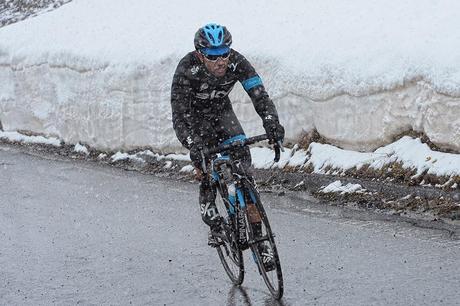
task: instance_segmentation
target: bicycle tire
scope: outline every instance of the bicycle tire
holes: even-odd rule
[[[244,278],[244,261],[242,251],[239,246],[234,226],[227,221],[234,217],[229,215],[224,199],[228,198],[224,189],[226,185],[221,185],[217,187],[216,204],[222,217],[222,227],[225,237],[219,237],[219,245],[216,249],[220,260],[226,273],[234,285],[242,285]]]
[[[281,299],[284,293],[284,285],[282,271],[279,256],[271,227],[266,213],[261,201],[260,196],[257,190],[251,182],[247,181],[244,183],[245,189],[245,198],[255,204],[260,215],[263,227],[261,236],[266,238],[266,240],[259,242],[250,242],[250,246],[253,253],[253,257],[258,267],[260,273],[267,287],[274,298],[278,300]],[[275,264],[275,269],[271,271],[266,271],[265,267],[262,261],[262,257],[259,250],[259,245],[262,243],[268,244],[272,253]],[[255,239],[249,221],[248,209],[246,209],[246,218],[250,241]],[[253,197],[249,196],[251,192],[254,196]]]

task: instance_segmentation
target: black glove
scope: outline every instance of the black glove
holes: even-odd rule
[[[187,143],[190,149],[190,157],[192,162],[195,167],[201,169],[202,165],[202,160],[201,151],[204,147],[202,139],[198,136],[194,136],[193,138],[189,136],[187,139]]]
[[[269,119],[268,120],[264,120],[263,125],[269,140],[269,143],[272,144],[276,143],[278,141],[283,142],[284,140],[285,132],[284,128],[277,120]]]

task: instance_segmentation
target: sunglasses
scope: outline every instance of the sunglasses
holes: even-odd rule
[[[215,62],[220,58],[220,59],[224,60],[228,59],[230,55],[230,51],[229,51],[225,53],[220,55],[212,55],[206,54],[202,52],[200,52],[208,61]]]

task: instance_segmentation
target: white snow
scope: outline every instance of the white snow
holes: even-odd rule
[[[345,150],[326,144],[312,143],[309,148],[310,158],[306,164],[314,166],[314,172],[319,173],[325,173],[329,169],[340,169],[345,171],[354,167],[360,169],[365,164],[371,163],[376,159],[380,160],[386,157],[382,154],[366,153]]]
[[[402,167],[409,170],[416,170],[415,178],[425,171],[429,174],[433,174],[439,176],[460,176],[460,155],[433,151],[418,139],[414,139],[406,136],[393,143],[378,149],[371,153],[361,153],[352,151],[344,150],[328,145],[313,143],[309,147],[310,158],[305,165],[313,165],[315,173],[342,173],[355,167],[358,169],[367,163],[372,169],[380,169],[386,165],[397,162],[402,163]]]
[[[194,166],[191,165],[187,165],[183,167],[178,171],[181,172],[193,172],[194,170]]]
[[[141,158],[135,155],[130,154],[126,153],[118,152],[111,156],[111,161],[113,162],[125,160],[132,160],[137,162],[144,163],[144,160]]]
[[[2,138],[12,142],[30,143],[33,144],[47,144],[59,147],[60,145],[61,147],[61,141],[58,139],[53,137],[33,136],[28,136],[21,134],[17,132],[4,132],[0,131],[0,139]]]
[[[274,151],[268,148],[264,147],[255,147],[251,149],[252,164],[255,168],[262,169],[267,169],[271,168],[274,163],[273,158],[274,160]]]
[[[78,153],[83,153],[81,154],[89,155],[89,152],[87,148],[85,147],[87,146],[82,145],[79,143],[77,143],[74,148],[74,151]]]
[[[164,168],[166,169],[170,169],[172,166],[172,161],[169,160],[165,162]]]
[[[338,180],[326,186],[321,188],[319,192],[326,193],[339,193],[343,195],[343,194],[352,193],[362,193],[366,192],[366,188],[365,190],[360,184],[355,184],[349,183],[343,186],[342,181]]]
[[[189,154],[169,154],[163,157],[166,159],[176,160],[181,161],[191,161]]]
[[[315,129],[330,141],[345,148],[370,151],[388,143],[396,133],[409,129],[425,132],[434,143],[460,151],[460,38],[458,34],[460,2],[453,0],[436,1],[428,0],[387,1],[367,0],[346,1],[332,0],[250,1],[236,0],[215,6],[204,0],[190,1],[183,0],[171,1],[74,0],[58,9],[0,29],[0,120],[5,131],[28,130],[58,137],[68,143],[85,143],[97,149],[126,150],[149,145],[163,151],[178,151],[180,147],[172,128],[169,98],[172,76],[179,59],[193,48],[193,35],[197,28],[209,22],[226,24],[233,35],[234,47],[249,59],[261,75],[267,89],[276,104],[288,138],[295,139],[301,132]],[[261,122],[241,86],[237,86],[231,96],[236,111],[248,136],[262,132]],[[299,164],[304,156],[297,155]]]
[[[308,157],[307,158],[307,153],[303,150],[297,150],[298,145],[296,144],[294,148],[295,152],[294,153],[289,160],[288,165],[288,166],[292,167],[296,167],[301,166],[305,163]]]

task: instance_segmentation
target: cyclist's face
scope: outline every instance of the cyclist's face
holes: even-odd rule
[[[224,76],[226,72],[228,67],[229,59],[228,57],[226,58],[219,57],[216,61],[211,61],[207,59],[202,54],[201,56],[202,60],[205,66],[211,74],[216,75],[214,76],[220,77]]]

